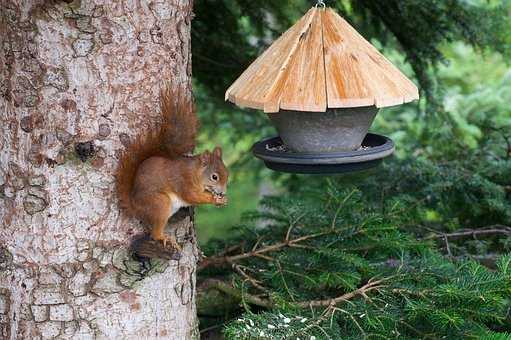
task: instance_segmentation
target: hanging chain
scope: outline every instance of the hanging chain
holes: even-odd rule
[[[324,8],[326,7],[326,5],[323,0],[317,0],[317,2],[315,6],[316,8],[320,6]]]

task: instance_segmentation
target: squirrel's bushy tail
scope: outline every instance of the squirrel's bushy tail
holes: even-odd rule
[[[196,145],[196,139],[199,127],[199,122],[191,96],[187,95],[186,91],[180,87],[177,88],[167,83],[164,89],[161,93],[161,111],[163,119],[160,132],[160,137],[161,145],[167,157],[172,158],[190,154],[192,153]]]
[[[136,137],[127,147],[121,155],[116,173],[116,187],[121,209],[125,209],[128,213],[134,213],[131,202],[131,193],[134,183],[138,167],[145,160],[154,156],[161,156],[169,158],[174,158],[192,153],[196,143],[196,137],[199,126],[199,122],[194,109],[193,101],[186,93],[185,89],[177,86],[173,86],[167,83],[164,87],[160,94],[162,121],[160,128],[150,129]]]

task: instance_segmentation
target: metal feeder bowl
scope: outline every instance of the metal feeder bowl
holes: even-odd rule
[[[376,134],[368,133],[364,139],[360,148],[356,150],[352,151],[318,152],[295,152],[288,149],[283,143],[280,137],[276,137],[265,139],[254,144],[252,148],[253,154],[258,158],[264,161],[266,166],[270,169],[281,172],[307,174],[330,174],[341,173],[365,170],[379,165],[383,159],[393,154],[394,150],[394,142],[388,137]]]

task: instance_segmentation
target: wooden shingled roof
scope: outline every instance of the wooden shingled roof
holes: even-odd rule
[[[226,90],[226,99],[242,107],[248,107],[263,110],[268,113],[277,112],[281,109],[288,110],[324,112],[328,108],[342,108],[374,105],[378,108],[403,104],[419,98],[417,87],[360,34],[332,9],[312,8],[293,26],[281,36],[249,66],[237,80]]]

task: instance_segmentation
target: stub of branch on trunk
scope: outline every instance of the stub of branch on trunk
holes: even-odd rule
[[[168,245],[165,247],[161,241],[154,241],[147,232],[146,234],[135,236],[131,242],[130,249],[133,254],[141,260],[150,259],[176,260],[177,262],[181,257],[181,252]],[[193,207],[181,209],[172,216],[167,227],[167,233],[173,233],[181,246],[185,243],[195,238],[195,232],[193,228]]]
[[[145,234],[133,240],[131,247],[132,252],[139,258],[157,258],[167,260],[179,260],[181,257],[181,253],[173,248],[171,247],[164,247],[162,242],[153,240],[149,235]]]

